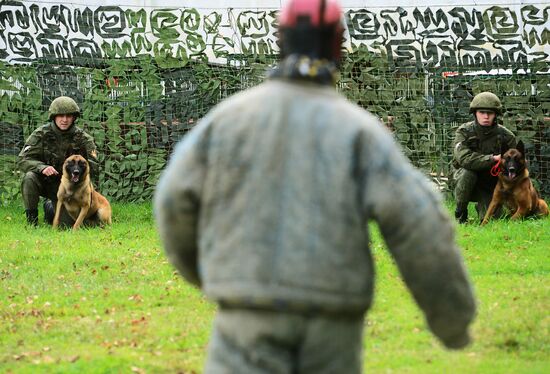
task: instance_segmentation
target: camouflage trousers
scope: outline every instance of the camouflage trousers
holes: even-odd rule
[[[453,177],[455,185],[454,194],[457,208],[467,209],[468,203],[471,202],[476,202],[476,209],[479,219],[483,219],[489,204],[492,198],[493,192],[497,182],[497,177],[492,177],[489,173],[489,171],[478,172],[462,168],[460,168],[454,171]],[[494,216],[498,217],[501,216],[502,209],[498,209]]]
[[[21,183],[21,192],[24,206],[26,210],[34,210],[38,209],[39,202],[41,197],[51,200],[55,209],[57,198],[57,193],[60,182],[60,177],[47,177],[41,173],[33,172],[27,172],[24,176]],[[72,226],[74,224],[74,220],[63,210],[60,219],[62,225]]]
[[[307,316],[290,313],[237,309],[222,309],[218,311],[214,323],[214,327],[208,350],[208,356],[204,372],[208,374],[241,373],[245,374],[268,373],[313,373],[317,374],[328,373],[361,373],[362,365],[362,339],[364,316],[345,317]]]
[[[55,203],[57,200],[57,193],[60,182],[60,179],[55,177],[47,177],[42,174],[34,172],[27,172],[22,180],[21,189],[22,196],[25,209],[37,209],[39,202],[41,196],[51,200]]]

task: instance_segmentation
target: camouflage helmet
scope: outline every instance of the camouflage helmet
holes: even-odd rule
[[[60,96],[53,100],[49,108],[49,117],[52,121],[56,115],[65,114],[72,114],[77,118],[80,114],[80,109],[76,102],[72,98],[65,96]]]
[[[472,100],[470,104],[470,113],[474,113],[475,111],[485,109],[494,111],[498,114],[502,114],[502,105],[500,99],[494,94],[490,92],[481,92],[475,96]]]

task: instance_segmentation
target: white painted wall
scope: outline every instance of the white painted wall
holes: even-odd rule
[[[111,49],[117,58],[145,53],[154,54],[165,48],[177,58],[203,52],[211,61],[224,62],[217,52],[240,53],[258,50],[276,53],[275,19],[282,2],[273,0],[260,1],[248,0],[123,0],[119,3],[94,0],[71,0],[67,3],[39,0],[8,4],[0,1],[0,60],[12,63],[26,63],[45,56],[68,58],[81,56],[104,57]],[[347,14],[347,48],[351,50],[362,44],[372,51],[381,51],[396,59],[411,58],[421,62],[449,58],[458,64],[481,59],[520,60],[549,60],[550,45],[540,42],[550,23],[549,1],[517,0],[499,0],[497,5],[491,0],[429,0],[416,0],[413,7],[397,0],[343,0],[342,4]],[[83,27],[75,18],[88,14],[88,26]],[[159,40],[162,33],[170,33],[175,36],[167,42]],[[198,11],[198,18],[190,14],[190,9]]]
[[[191,7],[201,9],[224,9],[228,8],[241,9],[278,9],[286,2],[283,0],[147,0],[121,0],[115,3],[109,1],[99,0],[69,0],[65,2],[44,0],[42,1],[29,1],[23,0],[24,3],[44,3],[54,4],[100,6],[114,5],[124,7],[143,7],[166,8],[176,8]],[[400,7],[404,7],[415,6],[419,7],[434,6],[482,6],[505,5],[526,5],[530,4],[549,5],[548,1],[534,0],[499,0],[496,2],[493,0],[441,0],[437,1],[429,0],[416,0],[412,2],[401,0],[340,0],[342,7],[347,8]]]

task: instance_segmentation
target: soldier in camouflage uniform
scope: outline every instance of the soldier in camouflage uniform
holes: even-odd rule
[[[400,151],[391,135],[378,119],[348,101],[334,90],[342,40],[341,9],[335,1],[291,0],[282,10],[279,18],[282,61],[265,83],[230,98],[213,109],[179,144],[157,186],[154,205],[159,232],[168,257],[186,280],[198,287],[219,306],[209,347],[205,373],[357,373],[361,372],[364,316],[373,301],[374,265],[369,247],[368,220],[376,221],[408,287],[425,315],[430,329],[448,348],[457,349],[470,343],[468,327],[475,314],[475,301],[459,249],[455,243],[453,225],[438,193],[423,174],[413,167]]]
[[[80,110],[77,104],[72,98],[63,96],[53,100],[49,108],[49,117],[51,122],[36,129],[29,137],[19,155],[18,167],[24,174],[21,186],[23,200],[28,224],[36,225],[38,221],[38,205],[40,196],[46,198],[44,205],[44,213],[45,221],[51,224],[53,220],[57,198],[57,192],[61,179],[63,162],[69,152],[73,151],[86,152],[92,174],[97,168],[97,151],[92,137],[74,124],[80,114]],[[68,214],[65,218],[66,223],[71,224],[67,221]]]
[[[491,168],[500,161],[501,155],[505,150],[516,147],[516,140],[514,134],[503,126],[497,124],[497,116],[502,114],[502,104],[497,96],[489,92],[482,92],[474,97],[470,105],[470,112],[474,114],[474,121],[463,124],[457,130],[453,145],[453,161],[454,171],[456,209],[455,216],[460,223],[466,223],[468,216],[468,203],[472,201],[477,202],[476,207],[479,219],[483,219],[491,199],[498,177],[491,175]]]

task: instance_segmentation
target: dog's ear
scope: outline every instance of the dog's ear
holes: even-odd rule
[[[522,140],[519,140],[516,146],[516,149],[524,155],[525,155],[525,148],[524,144]]]
[[[68,147],[65,154],[65,159],[73,155],[78,154],[78,151],[74,148],[70,146],[69,145],[69,149]]]
[[[80,148],[80,150],[78,152],[79,156],[80,155],[87,160],[88,158],[88,154],[86,148]]]
[[[67,149],[66,153],[65,158],[67,158],[73,155],[79,155],[86,159],[88,159],[88,154],[86,149],[84,148],[76,148],[71,146]]]

